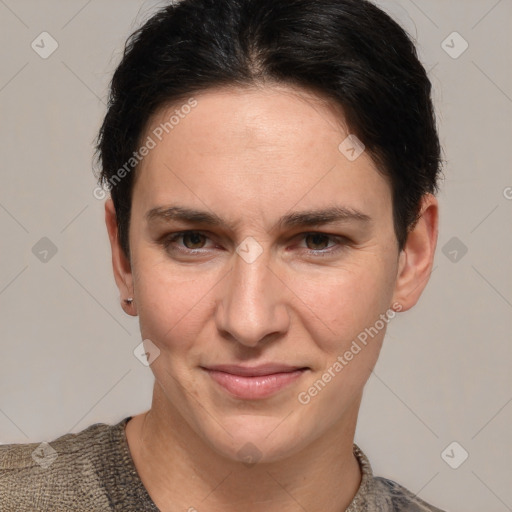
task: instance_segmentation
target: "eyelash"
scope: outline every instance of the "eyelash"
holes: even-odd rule
[[[345,237],[332,235],[320,232],[306,232],[300,234],[303,240],[306,236],[319,235],[326,237],[330,240],[336,242],[337,246],[333,249],[334,246],[330,248],[317,250],[307,249],[305,250],[315,257],[321,257],[330,256],[344,249],[344,246],[351,242]],[[208,239],[211,238],[204,232],[191,230],[187,230],[169,234],[160,241],[166,250],[174,249],[170,246],[180,238],[188,234],[198,234],[203,236]],[[175,248],[174,250],[190,255],[198,254],[204,251],[204,248],[194,249]]]

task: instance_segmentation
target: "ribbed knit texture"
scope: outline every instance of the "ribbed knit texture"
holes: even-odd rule
[[[129,450],[125,432],[125,425],[131,417],[127,417],[114,425],[99,423],[90,426],[76,434],[66,434],[48,443],[35,443],[0,445],[0,512],[37,512],[41,511],[56,512],[105,512],[109,511],[130,512],[159,512],[146,490],[139,477]],[[362,480],[358,492],[345,512],[384,512],[388,511],[411,512],[444,512],[429,505],[393,481],[373,476],[370,463],[358,446],[354,444],[354,453],[358,460],[362,471]]]

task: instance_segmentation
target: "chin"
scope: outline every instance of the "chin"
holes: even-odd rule
[[[258,416],[249,414],[244,414],[235,419],[233,418],[222,423],[227,426],[225,430],[216,425],[210,427],[215,431],[209,433],[203,432],[204,438],[214,451],[223,457],[234,462],[241,462],[249,466],[259,463],[272,463],[280,461],[297,453],[307,445],[307,440],[304,436],[304,430],[299,437],[295,428],[291,429],[289,424],[287,429],[285,424],[288,420],[283,417]]]

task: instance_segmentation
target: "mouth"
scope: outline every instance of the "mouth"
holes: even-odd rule
[[[271,363],[252,367],[235,365],[218,365],[206,367],[201,367],[212,379],[216,383],[225,391],[236,398],[248,400],[264,399],[277,393],[287,387],[292,383],[301,378],[304,373],[310,369],[306,367],[293,366]]]

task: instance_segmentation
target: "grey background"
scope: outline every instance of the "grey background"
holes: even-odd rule
[[[380,359],[366,387],[355,440],[369,456],[375,473],[396,480],[426,500],[449,511],[512,511],[511,375],[512,281],[511,251],[512,175],[511,171],[512,67],[511,63],[512,1],[488,0],[376,2],[390,12],[417,40],[419,54],[433,81],[440,134],[444,150],[446,178],[439,196],[441,207],[440,236],[434,270],[424,295],[412,311],[400,314],[390,326]],[[153,381],[152,372],[135,358],[132,351],[140,342],[138,322],[122,312],[111,268],[110,250],[103,218],[103,202],[92,196],[96,185],[92,170],[92,144],[104,114],[108,82],[121,54],[126,37],[165,2],[134,0],[0,1],[0,132],[1,148],[0,227],[0,315],[2,353],[0,371],[0,443],[49,441],[66,432],[77,432],[96,422],[111,423],[149,408]],[[60,46],[45,60],[30,47],[43,30],[49,32]],[[458,469],[452,469],[440,454],[455,440],[470,454]],[[58,251],[41,262],[40,245],[46,236]],[[456,30],[470,46],[456,59],[445,51],[459,52],[462,41],[455,36],[444,40]],[[452,461],[460,460],[460,447],[449,453]]]

